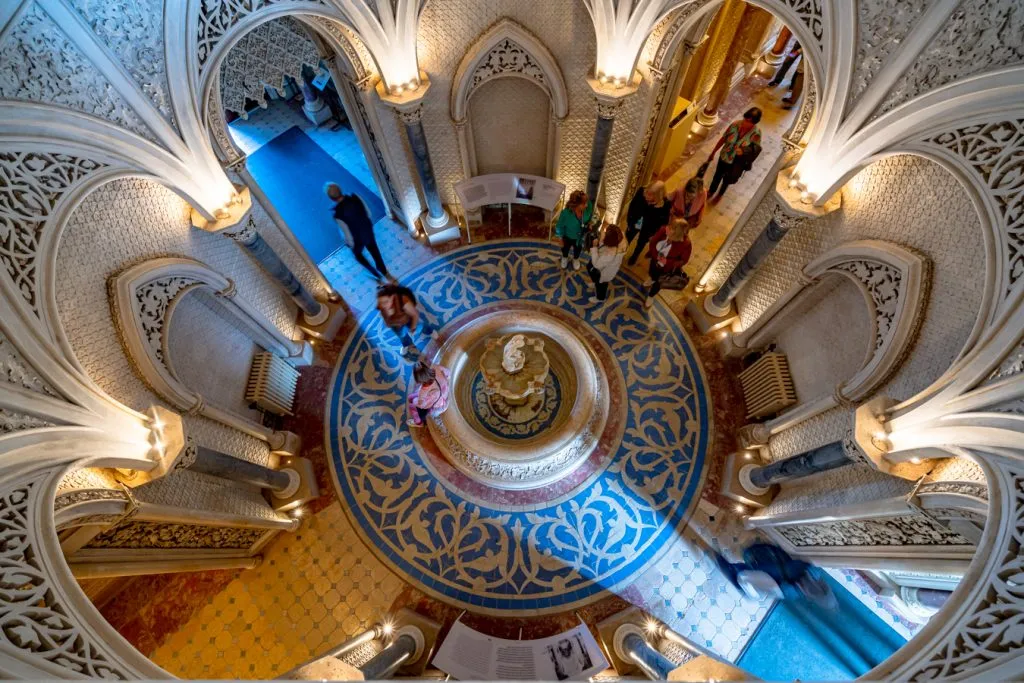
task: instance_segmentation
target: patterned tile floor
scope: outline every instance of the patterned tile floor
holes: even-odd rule
[[[334,124],[332,119],[319,127],[307,119],[303,113],[300,104],[283,100],[270,100],[267,109],[258,109],[250,113],[248,120],[239,118],[228,125],[229,133],[235,143],[248,156],[277,136],[294,126],[298,127],[368,188],[379,195],[373,176],[355,134],[350,128],[342,126],[336,131],[330,129]]]
[[[367,550],[337,503],[329,477],[323,443],[323,418],[332,370],[344,342],[363,313],[372,308],[375,283],[358,267],[346,249],[324,265],[324,272],[344,297],[352,313],[336,343],[318,346],[318,363],[302,372],[298,403],[308,408],[284,426],[303,436],[304,454],[316,462],[323,497],[310,506],[307,520],[298,534],[283,534],[266,549],[261,567],[191,587],[199,577],[220,573],[167,576],[152,591],[140,592],[147,604],[121,607],[122,632],[158,664],[177,676],[196,678],[266,678],[279,674],[353,635],[397,606],[410,605],[449,621],[460,613],[406,584]],[[737,522],[716,509],[717,467],[734,446],[734,434],[742,419],[740,396],[734,380],[735,368],[718,356],[711,340],[697,336],[683,320],[703,364],[713,398],[715,431],[704,497],[686,530],[667,547],[665,553],[619,594],[579,610],[590,624],[630,603],[640,605],[684,635],[730,659],[735,659],[766,613],[768,606],[742,597],[729,587],[702,549],[712,537],[729,553],[752,540]],[[695,279],[731,229],[758,178],[767,172],[756,168],[726,195],[731,200],[710,211],[698,237],[690,273]],[[381,225],[376,229],[384,257],[399,276],[460,244],[431,248],[413,240],[400,225]],[[513,637],[515,628],[523,628],[524,637],[539,637],[570,628],[576,617],[571,614],[536,619],[469,616],[475,628]],[[743,110],[752,98],[763,103],[778,93],[758,92],[754,79],[737,88],[726,105],[725,120]],[[513,215],[515,237],[547,237],[547,227],[525,212]],[[715,133],[684,159],[668,185],[680,181],[713,141]],[[503,214],[474,233],[474,241],[504,237]],[[681,320],[688,293],[664,293],[663,300]],[[766,105],[765,138],[785,129],[784,112],[771,124],[772,109]],[[304,120],[295,112],[289,124],[286,111],[281,110],[277,133]]]

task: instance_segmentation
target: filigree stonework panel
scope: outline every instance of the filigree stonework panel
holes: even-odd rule
[[[402,205],[399,197],[381,146],[381,142],[376,135],[373,125],[361,94],[355,84],[351,83],[346,86],[350,88],[360,118],[365,129],[386,189],[391,200],[391,206],[398,207]]]
[[[544,71],[526,49],[510,39],[506,38],[493,47],[477,65],[471,77],[470,94],[484,82],[496,76],[514,74],[528,78],[538,83],[548,92],[549,86]]]
[[[84,677],[128,680],[129,675],[105,656],[71,618],[71,612],[60,603],[35,546],[34,536],[38,523],[33,512],[39,484],[28,482],[0,494],[0,622],[4,642],[0,646],[13,647]]]
[[[163,17],[164,0],[140,0],[113,2],[106,0],[71,0],[74,6],[104,44],[116,54],[121,63],[172,127],[174,123],[165,68],[165,57]]]
[[[889,0],[859,0],[858,5],[858,48],[853,79],[848,97],[851,108],[886,63],[898,49],[905,38],[921,17],[928,4],[928,0],[903,0],[894,4]]]
[[[29,152],[0,153],[0,258],[15,287],[20,291],[34,312],[38,315],[38,302],[36,258],[41,236],[49,216],[62,196],[89,175],[104,168],[103,164],[89,160],[66,155]]]
[[[102,532],[91,540],[85,547],[91,549],[224,549],[247,550],[254,546],[269,530],[259,529],[178,524],[146,521],[131,521]]]
[[[938,135],[926,141],[944,148],[960,156],[978,175],[989,196],[998,208],[1003,223],[1000,227],[1003,235],[1005,258],[1004,292],[1008,294],[1024,274],[1024,120],[1018,119],[965,127]]]
[[[1024,545],[1024,472],[1013,471],[1006,495],[1011,496],[1013,513],[1004,523],[1011,529],[1010,536],[995,552],[1002,553],[998,565],[985,579],[990,584],[983,597],[971,610],[971,616],[949,635],[925,666],[900,677],[909,680],[948,680],[1010,655],[1024,646],[1024,594],[1023,586],[1024,560],[1020,550]]]
[[[800,20],[810,31],[815,38],[817,43],[816,47],[821,51],[824,28],[821,0],[786,0],[792,11],[798,16]]]
[[[317,69],[320,59],[317,48],[302,26],[294,20],[286,17],[267,22],[247,33],[228,53],[221,67],[220,76],[223,108],[245,116],[247,99],[263,103],[265,86],[278,89],[284,88],[286,76],[300,81],[303,64]]]
[[[58,105],[105,119],[151,140],[156,141],[152,133],[114,87],[65,34],[38,6],[33,5],[8,35],[0,49],[0,99],[24,100]]]
[[[830,269],[834,271],[842,271],[850,274],[860,282],[869,292],[875,307],[875,350],[882,348],[891,333],[899,302],[900,287],[902,280],[902,272],[887,263],[865,260],[841,264]]]
[[[161,362],[165,362],[163,344],[166,325],[166,312],[171,303],[183,290],[196,284],[196,280],[190,277],[172,276],[151,281],[139,287],[135,292],[140,323],[146,335],[146,341],[154,356]]]
[[[27,390],[55,397],[59,397],[58,393],[27,363],[19,352],[5,335],[0,331],[0,379],[10,384],[18,386]]]
[[[857,547],[880,546],[970,546],[971,542],[924,515],[917,515],[863,520],[848,520],[816,524],[806,524],[795,526],[777,527],[778,531],[793,545],[801,548],[818,547]]]
[[[952,14],[939,32],[906,72],[900,77],[878,109],[876,117],[912,99],[949,83],[987,71],[1024,62],[1024,12],[1018,3],[1006,0],[965,0]]]

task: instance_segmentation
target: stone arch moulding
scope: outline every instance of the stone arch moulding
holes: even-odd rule
[[[212,419],[269,443],[272,449],[279,450],[286,447],[286,433],[273,431],[257,423],[205,402],[202,396],[188,387],[180,380],[171,363],[168,345],[171,320],[177,305],[187,293],[200,287],[212,292],[223,305],[223,309],[235,317],[250,334],[255,343],[274,354],[299,363],[305,362],[307,343],[290,340],[256,308],[236,293],[234,283],[198,261],[186,258],[169,257],[154,259],[132,267],[115,276],[111,282],[118,328],[130,359],[146,384],[165,400],[178,409]]]
[[[552,114],[549,125],[546,175],[553,178],[557,175],[561,146],[561,123],[568,114],[568,94],[564,79],[555,58],[537,37],[516,22],[508,18],[503,18],[487,30],[470,46],[456,70],[451,93],[451,116],[455,126],[463,171],[466,178],[476,176],[476,158],[469,121],[469,100],[475,90],[485,83],[498,78],[513,77],[525,79],[540,87],[550,98]]]
[[[856,374],[836,387],[832,395],[802,402],[767,423],[748,426],[741,431],[746,445],[764,445],[770,436],[837,406],[853,404],[866,399],[887,380],[900,365],[911,346],[921,323],[926,302],[930,277],[930,262],[922,255],[896,244],[878,240],[858,240],[843,244],[827,252],[803,268],[803,277],[769,307],[750,327],[735,335],[733,342],[738,349],[757,348],[767,343],[789,311],[796,310],[812,296],[820,282],[830,276],[842,276],[852,280],[862,293],[873,323],[871,333],[874,341],[864,363]]]

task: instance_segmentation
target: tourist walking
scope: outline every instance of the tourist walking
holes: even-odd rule
[[[787,55],[773,78],[767,83],[771,87],[779,86],[785,78],[788,72],[796,60],[800,59],[801,66],[803,62],[802,55],[802,46],[797,40],[790,51]]]
[[[691,256],[692,246],[688,236],[689,229],[685,220],[677,217],[661,229],[651,240],[649,250],[650,259],[649,278],[643,284],[649,290],[643,307],[648,308],[653,306],[655,297],[661,289],[666,278],[681,274],[683,268]]]
[[[731,123],[710,154],[707,161],[711,162],[719,151],[718,161],[709,191],[711,205],[717,204],[722,198],[728,186],[737,182],[744,171],[749,169],[761,150],[761,132],[757,125],[762,116],[762,111],[755,106],[745,112],[742,119]]]
[[[596,294],[588,300],[588,303],[599,303],[605,301],[608,294],[609,284],[616,276],[621,266],[627,246],[624,241],[622,232],[617,225],[609,224],[605,229],[599,244],[595,244],[590,250],[591,262],[589,268],[589,273],[595,286]]]
[[[626,241],[631,244],[636,237],[637,242],[628,261],[629,265],[635,265],[639,256],[650,239],[663,226],[667,223],[672,206],[666,199],[665,184],[661,181],[654,181],[636,193],[629,205],[627,212],[627,226]]]
[[[436,331],[419,309],[417,299],[411,290],[396,283],[386,283],[377,289],[377,308],[381,315],[386,326],[391,329],[401,343],[403,357],[410,359],[420,354],[411,335],[418,330],[426,337],[432,338]]]
[[[562,239],[562,255],[560,261],[560,267],[564,269],[569,265],[570,251],[572,255],[571,263],[573,270],[578,270],[580,266],[579,261],[584,234],[593,214],[593,205],[583,191],[578,190],[571,193],[569,200],[566,206],[561,212],[555,227],[555,234]]]
[[[333,214],[346,245],[350,247],[357,261],[361,265],[380,283],[385,282],[390,276],[375,238],[372,221],[368,210],[361,197],[356,194],[344,194],[338,184],[328,183],[325,187],[325,193],[334,203]],[[371,265],[364,255],[364,250],[369,252],[375,264]]]
[[[422,359],[417,362],[413,370],[413,379],[415,384],[408,397],[408,415],[407,424],[416,427],[421,427],[425,424],[427,417],[436,417],[445,411],[448,407],[450,394],[450,373],[448,369],[440,365],[433,365]]]
[[[795,75],[791,83],[790,92],[782,99],[784,109],[790,109],[796,104],[802,93],[804,82],[804,61],[802,58],[797,66]]]
[[[704,186],[703,177],[707,169],[707,164],[703,164],[698,170],[696,175],[688,180],[685,185],[681,186],[671,193],[668,198],[672,206],[671,218],[685,218],[691,230],[697,228],[702,220],[707,198],[707,191]]]

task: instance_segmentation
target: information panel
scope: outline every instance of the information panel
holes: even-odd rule
[[[520,174],[503,173],[479,176],[462,181],[455,185],[455,190],[464,208],[469,211],[486,205],[511,203],[537,206],[552,212],[556,207],[565,189],[563,184],[545,177]]]
[[[549,638],[530,640],[509,640],[487,636],[456,621],[432,661],[433,665],[459,680],[534,680],[553,681],[586,679],[608,669],[608,663],[595,639],[585,625]]]

